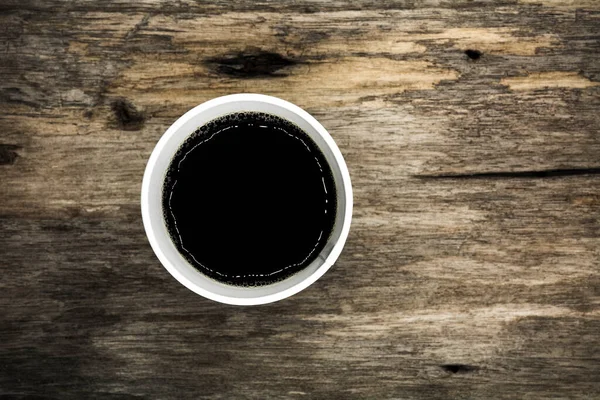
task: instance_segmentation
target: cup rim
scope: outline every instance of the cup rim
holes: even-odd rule
[[[173,277],[186,287],[199,295],[218,302],[234,305],[254,305],[270,303],[287,298],[305,289],[317,280],[333,265],[340,255],[346,241],[351,224],[353,204],[352,189],[349,172],[344,159],[334,140],[323,126],[312,116],[301,108],[289,102],[276,97],[260,94],[245,93],[222,96],[209,100],[195,107],[176,120],[165,132],[155,146],[147,163],[143,177],[141,193],[141,211],[144,228],[152,249],[163,266]],[[298,116],[310,125],[324,141],[331,151],[338,166],[342,179],[346,206],[341,229],[339,236],[326,260],[309,276],[292,286],[268,295],[253,297],[235,297],[212,292],[187,278],[174,266],[172,261],[163,252],[154,231],[151,226],[151,210],[149,204],[149,195],[153,172],[167,142],[174,135],[189,121],[193,118],[212,108],[228,103],[234,103],[239,101],[268,103],[282,108]],[[188,268],[195,268],[189,264]]]

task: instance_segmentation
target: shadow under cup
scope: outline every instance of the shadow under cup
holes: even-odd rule
[[[349,231],[352,211],[352,192],[349,174],[344,160],[336,144],[322,125],[306,112],[293,104],[274,97],[254,94],[238,94],[213,99],[194,108],[177,120],[164,134],[153,151],[147,165],[142,185],[141,201],[143,222],[151,246],[164,267],[181,283],[193,291],[207,298],[227,304],[246,305],[262,304],[284,299],[304,289],[314,282],[327,271],[340,255]],[[214,119],[227,114],[253,111],[276,115],[293,123],[305,132],[317,145],[331,168],[337,192],[337,208],[335,222],[329,239],[320,253],[309,265],[286,279],[264,286],[248,287],[234,286],[219,282],[201,273],[182,256],[171,239],[163,216],[162,193],[165,176],[172,158],[185,140],[199,127]]]

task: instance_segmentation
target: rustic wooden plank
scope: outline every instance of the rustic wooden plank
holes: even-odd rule
[[[598,188],[600,172],[600,5],[589,0],[447,1],[326,2],[321,0],[269,2],[47,2],[10,0],[0,6],[0,172],[0,257],[3,276],[0,287],[0,396],[8,398],[332,398],[600,398],[600,194]],[[307,109],[325,125],[336,140],[349,165],[355,192],[354,220],[346,248],[334,268],[309,289],[281,303],[242,309],[205,301],[175,282],[162,268],[147,243],[139,215],[139,191],[145,162],[158,138],[177,117],[195,105],[216,96],[238,92],[258,92],[283,97]]]

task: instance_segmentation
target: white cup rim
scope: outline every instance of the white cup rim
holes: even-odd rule
[[[195,107],[183,115],[168,128],[156,145],[148,161],[143,178],[141,194],[141,208],[143,223],[149,242],[156,255],[162,264],[172,276],[189,289],[202,296],[218,302],[235,305],[254,305],[270,303],[284,299],[297,293],[308,287],[317,280],[330,268],[340,255],[348,235],[352,216],[353,201],[350,177],[345,161],[339,149],[333,139],[324,127],[311,115],[296,105],[276,97],[259,94],[233,94],[212,99]],[[239,297],[217,293],[190,279],[181,272],[180,268],[195,268],[191,265],[183,266],[166,255],[160,239],[156,235],[155,229],[156,225],[156,210],[152,210],[150,190],[151,186],[156,184],[156,175],[157,163],[168,141],[193,119],[216,107],[239,102],[257,102],[269,104],[291,112],[304,121],[320,136],[333,155],[343,182],[343,195],[345,199],[345,207],[340,232],[334,245],[322,265],[309,275],[294,285],[277,292],[253,297]]]

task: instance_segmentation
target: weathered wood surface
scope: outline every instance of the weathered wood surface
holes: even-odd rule
[[[492,2],[457,0],[227,2],[217,1],[74,2],[5,0],[0,4],[0,308],[0,398],[5,399],[200,399],[266,398],[385,399],[600,398],[600,3],[594,0],[511,0]],[[198,297],[173,280],[159,264],[145,238],[139,211],[139,192],[145,162],[160,135],[182,113],[211,97],[238,92],[256,92],[279,96],[306,108],[328,128],[347,160],[354,184],[355,212],[348,243],[336,266],[309,289],[281,303],[251,308],[225,306]]]

